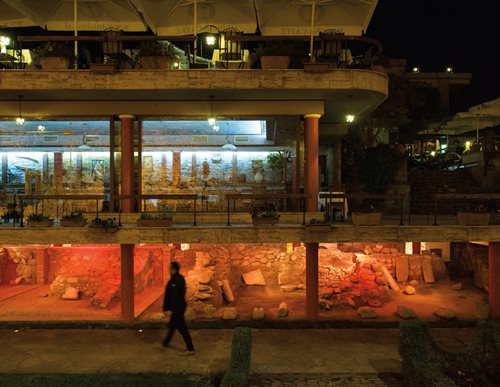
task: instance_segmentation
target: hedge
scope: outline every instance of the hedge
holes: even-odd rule
[[[230,361],[228,370],[222,380],[221,387],[243,387],[248,385],[249,373],[251,364],[252,342],[252,334],[250,328],[242,327],[237,327],[234,331],[233,336]]]
[[[417,386],[451,386],[458,385],[477,386],[500,385],[500,379],[497,368],[500,363],[500,330],[498,324],[489,320],[483,320],[478,323],[478,330],[471,344],[457,350],[445,350],[438,345],[429,333],[427,325],[417,321],[405,322],[401,323],[401,336],[399,344],[399,351],[403,359],[403,371],[410,385]]]

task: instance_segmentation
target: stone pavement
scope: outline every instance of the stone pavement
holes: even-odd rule
[[[191,331],[198,354],[191,357],[179,357],[178,353],[184,347],[180,337],[176,335],[173,344],[175,349],[163,349],[159,344],[165,332],[159,330],[105,329],[76,330],[72,329],[24,329],[17,331],[2,328],[0,335],[2,346],[0,353],[0,373],[180,373],[203,376],[223,373],[227,367],[231,345],[232,331],[211,329]],[[401,362],[397,348],[399,329],[254,329],[251,375],[252,385],[283,387],[299,385],[314,386],[327,386],[399,385]],[[433,333],[439,343],[447,347],[459,348],[471,340],[474,329],[432,329]]]

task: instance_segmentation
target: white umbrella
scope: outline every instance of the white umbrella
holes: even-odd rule
[[[197,35],[206,25],[215,25],[220,31],[229,28],[233,28],[245,33],[256,33],[257,25],[253,0],[130,0],[141,14],[147,22],[149,26],[156,34],[170,36]]]
[[[40,24],[35,20],[31,19],[8,4],[4,0],[0,0],[0,28],[3,27],[15,28],[16,27],[28,27],[37,26]]]
[[[130,31],[146,31],[147,28],[140,16],[130,2],[126,0],[0,0],[17,12],[34,21],[38,25],[49,30],[58,31],[74,31],[75,27],[75,4],[77,8],[78,17],[77,22],[77,30],[82,31],[102,31],[110,28],[119,30]]]
[[[377,4],[379,0],[254,0],[261,32],[264,36],[310,36],[310,54],[313,59],[313,37],[323,30],[335,29],[347,35],[361,35],[367,28]]]

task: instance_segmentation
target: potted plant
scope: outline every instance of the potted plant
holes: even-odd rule
[[[280,217],[273,205],[268,205],[266,206],[256,207],[252,209],[251,216],[252,214],[252,221],[254,226],[265,225],[273,225],[277,223]]]
[[[82,211],[78,210],[73,212],[63,214],[62,219],[61,217],[60,223],[62,227],[82,227],[86,226],[87,222],[87,219],[83,217]]]
[[[67,44],[61,43],[48,42],[40,46],[36,51],[40,60],[40,64],[43,70],[65,70],[69,69],[71,63],[74,57],[73,51]]]
[[[49,216],[41,214],[35,213],[33,213],[28,216],[27,221],[28,219],[28,227],[39,228],[49,227],[53,226],[54,222],[54,220],[49,218]]]
[[[469,226],[484,226],[489,224],[491,217],[491,211],[485,206],[481,204],[481,205],[473,208],[469,207],[462,209],[457,212],[457,220],[460,225]]]
[[[119,224],[116,223],[116,219],[114,218],[100,219],[102,218],[95,218],[88,227],[92,228],[105,230],[103,231],[113,233],[118,230]]]
[[[138,54],[141,69],[171,69],[175,61],[176,57],[175,47],[171,44],[158,41],[153,41],[141,44]]]
[[[290,59],[293,53],[293,47],[289,45],[285,45],[281,43],[277,42],[269,42],[264,46],[260,45],[255,48],[252,59],[255,63],[260,61],[260,67],[263,69],[288,69],[290,64]]]
[[[284,150],[280,151],[269,153],[267,157],[267,162],[269,166],[272,170],[281,172],[281,183],[285,183],[287,179],[287,163],[291,162],[291,150]]]
[[[318,232],[327,232],[331,230],[331,224],[328,222],[324,220],[319,220],[314,218],[310,220],[309,224],[305,224],[307,225],[305,226],[307,231]]]
[[[354,225],[361,226],[371,226],[380,225],[381,222],[382,212],[375,207],[374,205],[367,202],[365,202],[359,207],[358,211],[352,212],[352,220]]]
[[[159,210],[155,213],[151,213],[143,212],[140,217],[137,221],[137,226],[142,227],[171,227],[173,220],[173,207],[162,200],[158,201],[157,210]]]

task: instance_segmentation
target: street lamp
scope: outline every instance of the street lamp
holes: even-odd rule
[[[11,39],[7,36],[0,36],[0,53],[2,54],[6,54],[7,52],[7,46],[9,46],[11,42]]]

